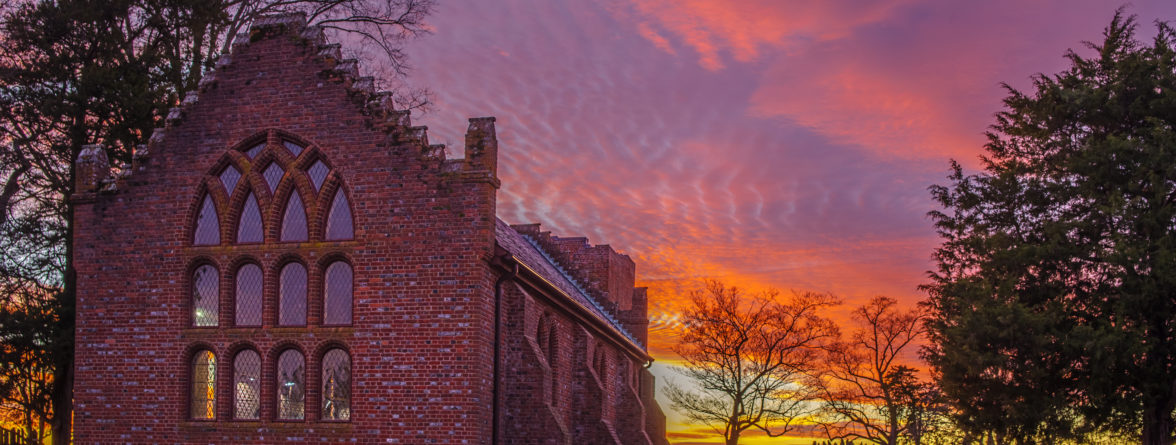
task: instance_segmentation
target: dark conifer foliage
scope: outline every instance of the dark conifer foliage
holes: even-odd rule
[[[930,190],[944,210],[931,213],[944,242],[936,253],[938,268],[927,287],[932,318],[928,326],[932,344],[925,355],[941,378],[942,391],[955,405],[961,426],[999,443],[1049,443],[1098,431],[1135,435],[1146,445],[1172,444],[1176,403],[1176,36],[1168,25],[1158,24],[1156,37],[1149,42],[1137,40],[1135,19],[1117,13],[1100,42],[1087,44],[1092,52],[1068,52],[1069,69],[1053,76],[1037,75],[1031,92],[1021,92],[1006,86],[1008,97],[991,130],[982,174],[968,175],[955,163],[948,184]]]

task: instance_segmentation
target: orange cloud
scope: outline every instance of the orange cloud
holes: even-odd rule
[[[709,70],[718,70],[724,68],[723,53],[728,53],[738,62],[749,62],[756,59],[764,48],[787,48],[809,42],[831,40],[845,37],[858,27],[884,20],[896,9],[909,1],[880,2],[843,0],[815,2],[805,1],[741,0],[628,0],[628,9],[616,7],[612,9],[626,12],[634,16],[639,28],[660,27],[697,52],[700,65]],[[659,34],[640,32],[660,49],[667,50],[668,44]]]

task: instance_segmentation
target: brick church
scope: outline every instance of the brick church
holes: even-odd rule
[[[470,119],[462,159],[446,159],[444,146],[429,145],[425,128],[411,126],[406,112],[393,110],[387,95],[373,90],[371,78],[359,77],[355,60],[342,60],[339,46],[325,43],[322,31],[289,14],[259,20],[154,133],[149,144],[136,149],[133,164],[112,169],[101,146],[88,146],[76,162],[75,235],[78,298],[73,433],[77,443],[632,444],[665,444],[665,418],[654,400],[647,348],[647,300],[644,288],[634,288],[634,262],[605,245],[592,246],[584,238],[556,238],[536,225],[510,226],[496,218],[497,144],[494,118]]]

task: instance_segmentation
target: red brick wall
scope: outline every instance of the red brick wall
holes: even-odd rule
[[[484,163],[451,164],[437,157],[421,136],[363,113],[366,95],[346,88],[352,79],[329,71],[316,46],[288,33],[239,46],[229,64],[215,71],[215,80],[150,149],[150,153],[113,192],[76,196],[76,258],[79,284],[75,398],[75,436],[78,443],[276,443],[320,441],[363,443],[489,443],[491,405],[493,282],[486,262],[493,248],[495,181]],[[306,204],[310,220],[310,243],[277,243],[280,209],[259,176],[251,177],[267,222],[266,245],[234,245],[231,226],[244,195],[214,194],[222,226],[220,246],[190,245],[202,184],[216,182],[214,169],[229,152],[244,143],[281,134],[292,136],[322,153],[347,191],[355,220],[355,241],[321,241],[321,223],[330,195]],[[319,359],[330,345],[343,346],[352,355],[352,421],[341,423],[319,421]],[[307,368],[307,421],[274,421],[274,369],[277,354],[288,346],[305,352]],[[231,421],[231,355],[246,346],[262,354],[261,421]],[[321,279],[326,257],[346,258],[354,267],[353,326],[321,327]],[[233,267],[246,257],[259,263],[266,275],[264,327],[232,328]],[[305,263],[309,272],[308,327],[275,327],[278,268],[289,258]],[[206,347],[217,356],[217,422],[188,420],[189,363],[195,351]],[[201,261],[217,265],[220,275],[220,327],[190,327],[191,270]]]

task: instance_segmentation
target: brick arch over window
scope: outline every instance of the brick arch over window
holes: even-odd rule
[[[198,193],[191,217],[192,234],[189,239],[192,245],[215,245],[227,241],[236,244],[351,240],[354,236],[354,217],[348,190],[339,172],[317,146],[294,135],[277,130],[269,130],[249,137],[227,152],[210,168]]]

